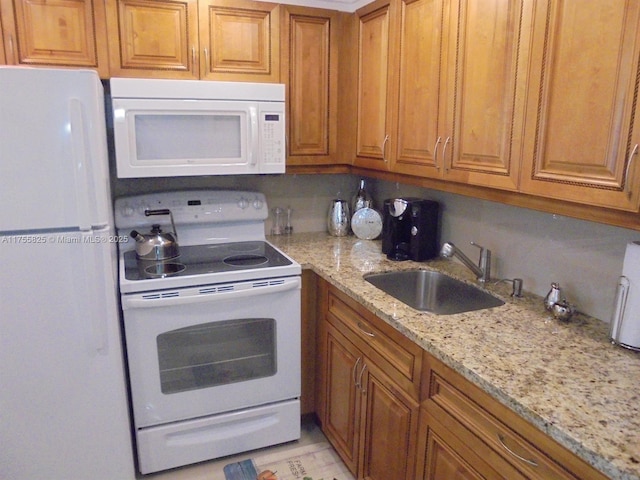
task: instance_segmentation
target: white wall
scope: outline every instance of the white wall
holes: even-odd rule
[[[617,279],[621,273],[626,244],[631,241],[640,240],[640,232],[598,224],[540,212],[389,182],[367,179],[368,188],[380,208],[384,199],[399,196],[416,196],[438,200],[442,206],[442,230],[441,241],[452,241],[472,259],[477,258],[477,250],[468,244],[473,241],[492,250],[492,271],[495,278],[524,278],[524,289],[543,296],[548,292],[551,282],[559,282],[568,300],[584,312],[608,322],[612,313]],[[116,196],[150,191],[183,188],[227,188],[259,190],[266,194],[270,208],[290,206],[293,210],[292,223],[295,232],[326,231],[326,214],[332,198],[350,199],[357,189],[359,177],[348,175],[269,175],[259,176],[204,177],[199,178],[114,180]],[[271,216],[266,225],[266,232],[271,231]]]

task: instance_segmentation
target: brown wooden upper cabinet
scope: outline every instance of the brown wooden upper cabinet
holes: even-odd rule
[[[109,36],[113,39],[110,51],[111,76],[172,78],[264,82],[279,82],[279,17],[277,4],[247,0],[106,0],[107,5]]]
[[[287,166],[302,166],[332,164],[336,163],[338,112],[338,48],[340,25],[344,14],[334,11],[292,6],[284,6],[281,27],[281,51],[282,55],[281,72],[281,81],[286,84],[287,94],[287,153]]]
[[[513,190],[517,189],[520,153],[523,100],[522,89],[526,56],[521,41],[530,18],[524,6],[524,0],[462,2],[422,0],[380,0],[358,11],[360,20],[359,51],[357,151],[355,165],[420,176]]]
[[[640,161],[638,147],[640,140],[640,116],[637,111],[637,97],[640,48],[640,2],[604,2],[597,0],[552,0],[536,3],[533,43],[534,47],[526,113],[524,159],[522,167],[521,191],[536,195],[637,212],[640,201]]]
[[[395,90],[395,81],[397,77],[394,72],[397,35],[398,1],[378,0],[357,11],[358,30],[357,53],[357,112],[355,165],[381,170],[391,169],[390,159],[393,143],[392,133],[393,118],[396,113],[391,99]]]
[[[110,68],[112,76],[121,77],[148,77],[194,79],[199,79],[199,66],[197,61],[199,53],[198,30],[198,9],[196,0],[107,0],[107,23],[111,42],[110,55]]]
[[[0,0],[0,17],[2,28],[4,50],[0,57],[3,63],[14,65],[47,66],[96,69],[102,78],[109,77],[108,62],[107,33],[105,26],[105,11],[104,2],[97,0]]]
[[[6,64],[6,58],[4,50],[4,38],[2,30],[2,20],[1,11],[0,14],[0,64]]]

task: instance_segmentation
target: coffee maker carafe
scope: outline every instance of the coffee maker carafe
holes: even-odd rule
[[[383,227],[382,252],[386,254],[389,259],[399,261],[405,260],[422,261],[437,257],[439,253],[439,203],[434,201],[412,197],[387,199],[383,204]]]

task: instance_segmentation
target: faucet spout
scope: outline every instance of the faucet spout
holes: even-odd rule
[[[479,265],[477,265],[471,260],[459,249],[452,242],[445,242],[442,247],[440,254],[446,258],[456,257],[475,274],[478,280],[483,283],[489,281],[490,277],[490,272],[491,254],[490,250],[484,248],[472,242],[472,245],[476,246],[481,249]]]

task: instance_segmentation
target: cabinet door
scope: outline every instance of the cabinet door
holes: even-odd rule
[[[418,403],[400,390],[369,360],[365,358],[366,375],[362,375],[361,392],[364,413],[363,417],[359,477],[368,480],[409,480],[415,478],[414,474],[418,421]]]
[[[105,24],[105,10],[103,2],[96,0],[0,0],[0,12],[5,40],[5,59],[8,64],[18,64],[38,66],[79,67],[96,69],[102,78],[108,77],[108,57],[107,36]]]
[[[552,0],[536,3],[530,85],[528,91],[529,102],[526,115],[524,157],[521,184],[521,191],[542,196],[637,212],[640,196],[640,169],[637,146],[640,141],[637,109],[638,61],[640,54],[640,4],[636,2],[603,2],[599,0]]]
[[[394,88],[395,75],[393,71],[394,59],[393,50],[397,43],[396,39],[397,3],[392,1],[391,3],[379,0],[359,11],[357,109],[356,156],[354,165],[388,171],[390,165],[387,157],[393,149],[394,140],[390,130],[393,120],[394,111],[390,96]]]
[[[450,2],[450,10],[445,32],[448,43],[445,47],[446,69],[441,97],[444,101],[441,151],[445,166],[444,178],[452,181],[513,190],[517,189],[520,158],[521,132],[524,98],[519,88],[525,77],[527,43],[520,33],[526,29],[530,18],[522,0],[480,0],[472,2]]]
[[[281,42],[282,62],[282,81],[286,84],[288,117],[287,126],[287,166],[304,166],[334,163],[337,149],[338,38],[339,30],[339,12],[299,7],[287,6],[283,8],[283,16]]]
[[[441,47],[443,4],[441,0],[403,0],[400,4],[401,11],[399,64],[398,111],[396,134],[395,151],[392,157],[392,171],[419,176],[442,177],[442,160],[438,161],[436,157],[436,149],[442,150],[442,141],[439,122],[441,59]]]
[[[202,79],[260,82],[279,82],[279,25],[278,4],[247,0],[200,0],[199,14],[201,57],[201,75]]]
[[[112,76],[131,77],[143,77],[197,79],[199,75],[197,58],[198,52],[198,39],[197,4],[196,0],[106,0],[107,4],[109,36],[114,47],[110,49],[110,68]]]
[[[358,463],[358,451],[360,404],[360,396],[356,386],[357,377],[363,366],[363,357],[351,343],[329,326],[326,334],[325,365],[324,380],[325,378],[323,431],[350,470],[355,476]]]

